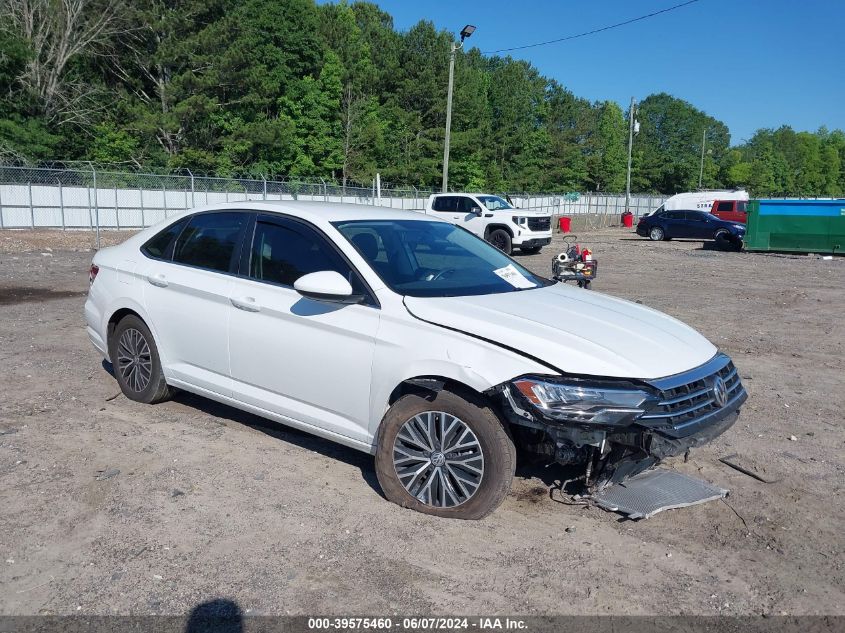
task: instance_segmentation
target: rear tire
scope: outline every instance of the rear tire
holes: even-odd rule
[[[516,449],[509,435],[498,418],[486,404],[472,396],[465,398],[448,391],[441,391],[428,398],[413,393],[403,396],[392,405],[382,421],[375,461],[377,478],[387,499],[401,506],[434,516],[471,520],[484,518],[500,505],[510,489],[516,466]]]
[[[649,235],[650,240],[655,241],[662,241],[666,238],[664,230],[660,227],[655,226],[650,230]]]
[[[487,238],[487,241],[509,256],[512,252],[512,240],[510,234],[503,229],[496,229],[491,231]]]
[[[140,318],[134,315],[127,315],[118,323],[109,339],[109,355],[112,361],[114,375],[124,395],[131,400],[149,404],[157,403],[170,398],[173,390],[166,383],[156,345],[150,330]]]

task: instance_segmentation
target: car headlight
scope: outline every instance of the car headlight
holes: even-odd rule
[[[635,387],[621,388],[576,382],[553,382],[536,378],[520,378],[510,384],[542,415],[557,420],[584,424],[607,425],[617,426],[630,424],[642,415],[652,402],[657,402],[656,396]]]
[[[513,216],[512,219],[515,224],[522,226],[526,226],[527,224],[527,217],[515,216]]]
[[[733,224],[734,227],[743,231],[746,229],[746,226],[742,224]]]

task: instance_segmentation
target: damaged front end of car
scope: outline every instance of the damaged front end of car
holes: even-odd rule
[[[593,492],[641,473],[668,457],[686,454],[690,449],[706,444],[732,426],[747,396],[736,369],[728,356],[719,353],[706,363],[686,372],[654,380],[610,379],[581,376],[522,376],[493,388],[504,414],[511,424],[515,438],[522,449],[544,460],[565,465],[583,465],[584,471],[579,477],[587,492]]]

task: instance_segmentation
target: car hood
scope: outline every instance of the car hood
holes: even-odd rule
[[[485,339],[533,357],[565,373],[611,377],[654,379],[686,371],[704,363],[718,351],[705,337],[676,319],[647,307],[592,291],[558,283],[543,288],[489,295],[439,298],[405,297],[405,304],[410,313],[419,319]]]

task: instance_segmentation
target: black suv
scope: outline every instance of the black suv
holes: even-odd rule
[[[658,212],[640,219],[636,229],[638,235],[649,238],[654,241],[668,240],[674,238],[686,238],[708,240],[714,240],[725,245],[741,246],[745,231],[745,225],[720,219],[708,212],[693,210],[671,210]]]

